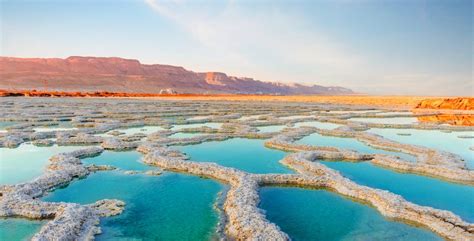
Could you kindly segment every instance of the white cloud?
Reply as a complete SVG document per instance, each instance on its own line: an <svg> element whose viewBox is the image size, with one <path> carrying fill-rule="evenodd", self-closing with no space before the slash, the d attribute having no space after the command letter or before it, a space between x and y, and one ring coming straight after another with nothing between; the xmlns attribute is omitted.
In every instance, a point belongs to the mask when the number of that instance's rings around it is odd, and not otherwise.
<svg viewBox="0 0 474 241"><path fill-rule="evenodd" d="M240 3L236 1L221 2L211 1L194 1L178 0L172 1L144 0L154 11L172 21L190 35L201 48L208 49L210 54L206 54L194 64L193 68L203 70L218 70L237 76L244 75L267 81L298 82L331 86L337 85L351 88L360 92L382 94L413 94L442 95L472 93L473 88L472 80L461 75L455 76L445 73L434 75L403 65L402 69L392 66L390 59L368 59L369 54L356 54L349 42L340 41L317 28L317 24L307 22L308 20L293 12L272 8L269 3L265 8L250 6L255 3ZM217 58L211 62L206 58Z"/></svg>
<svg viewBox="0 0 474 241"><path fill-rule="evenodd" d="M196 2L145 0L148 5L159 14L172 20L189 33L201 44L210 49L222 52L223 61L229 61L228 65L249 66L254 65L254 58L256 54L263 58L267 57L269 62L276 62L278 66L285 65L289 67L297 65L313 66L320 70L321 74L335 72L344 72L356 70L362 62L357 56L350 54L348 50L321 33L313 31L305 31L300 28L304 23L298 17L273 9L266 11L254 11L232 1L220 6L196 6ZM260 66L260 71L254 69L258 75L268 80L275 78L281 79L284 75L282 69L281 73L265 74L265 71L270 72L271 68Z"/></svg>

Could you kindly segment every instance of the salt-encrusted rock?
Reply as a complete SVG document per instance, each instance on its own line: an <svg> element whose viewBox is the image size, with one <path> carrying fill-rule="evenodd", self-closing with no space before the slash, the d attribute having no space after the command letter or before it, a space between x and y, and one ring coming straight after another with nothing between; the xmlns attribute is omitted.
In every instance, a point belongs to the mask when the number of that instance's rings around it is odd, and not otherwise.
<svg viewBox="0 0 474 241"><path fill-rule="evenodd" d="M13 148L17 147L22 143L24 142L24 139L17 135L8 135L4 137L3 136L3 140L0 140L0 144L2 147Z"/></svg>
<svg viewBox="0 0 474 241"><path fill-rule="evenodd" d="M116 168L116 167L109 165L97 165L94 164L87 166L87 169L91 172L104 171L115 170Z"/></svg>
<svg viewBox="0 0 474 241"><path fill-rule="evenodd" d="M57 141L58 145L88 145L97 144L102 142L104 138L99 136L92 135L85 133L78 133L77 135L73 136L66 135L64 136L58 136Z"/></svg>
<svg viewBox="0 0 474 241"><path fill-rule="evenodd" d="M93 204L89 205L88 206L94 209L99 216L104 217L113 216L121 214L123 211L125 206L125 202L115 199L102 199L104 200L100 200Z"/></svg>
<svg viewBox="0 0 474 241"><path fill-rule="evenodd" d="M333 152L336 157L342 155L337 153L351 152L351 151L338 148L321 146L294 144L294 141L315 132L324 135L355 138L360 141L365 143L370 146L391 151L407 153L416 157L418 161L412 162L397 157L384 155L366 155L365 158L360 158L354 155L354 158L342 158L348 160L368 160L372 159L371 162L380 166L394 169L398 171L426 175L461 183L474 184L474 171L468 170L464 161L458 156L454 154L437 150L430 149L425 147L399 143L371 133L354 131L347 127L340 127L332 130L327 130L315 128L300 128L280 134L265 142L266 147L289 151L326 151ZM326 159L335 159L326 154Z"/></svg>
<svg viewBox="0 0 474 241"><path fill-rule="evenodd" d="M134 142L128 142L122 141L116 138L107 138L102 142L101 146L105 149L110 150L126 150L135 149L139 144L140 143Z"/></svg>
<svg viewBox="0 0 474 241"><path fill-rule="evenodd" d="M269 222L258 208L258 188L262 185L294 185L313 188L324 188L371 204L386 217L405 220L426 226L448 239L459 240L472 240L472 224L467 224L451 213L412 204L394 194L348 182L336 172L311 162L318 159L325 159L349 161L369 161L374 164L404 172L422 173L439 177L454 176L457 182L472 180L472 174L459 156L427 148L398 143L363 131L370 127L432 129L444 131L460 131L473 130L473 127L457 127L413 124L405 125L358 123L346 120L353 117L378 117L372 113L356 113L334 114L329 111L335 108L327 105L317 106L306 104L291 105L287 103L257 104L250 102L244 104L234 103L224 107L206 102L163 102L159 105L149 101L99 102L91 101L85 109L79 106L69 107L70 102L65 102L66 109L39 99L37 104L34 100L24 106L21 101L12 101L7 105L0 105L3 114L0 120L28 122L20 128L13 128L7 133L0 134L0 146L4 146L6 136L14 136L20 139L19 143L32 141L37 142L57 136L61 144L95 144L104 142L104 138L92 135L124 128L148 125L159 125L170 128L172 124L199 123L207 121L226 122L219 128L189 128L184 131L210 133L194 138L168 138L175 130L161 131L146 135L142 133L132 135L111 137L112 141L105 141L102 147L117 150L135 148L146 155L144 162L168 170L188 173L220 180L229 184L229 189L222 205L226 238L240 240L285 240L290 238L275 225ZM83 240L90 239L98 232L98 217L121 212L123 205L105 200L96 204L84 205L42 202L40 197L58 186L67 184L78 177L84 177L92 171L110 168L106 166L83 166L79 157L100 154L103 148L59 154L52 157L44 174L31 182L8 186L0 186L0 216L7 217L15 216L44 219L53 219L34 237L39 238ZM234 137L255 138L272 138L265 145L269 147L300 152L295 154L297 161L285 163L300 174L251 174L232 168L223 167L213 163L193 163L184 154L165 146L195 144L208 141L219 141ZM394 156L365 154L334 147L295 145L296 140L315 132L324 135L354 138L377 148L407 153L416 157L417 162L410 162ZM322 121L346 125L335 130L323 130L316 128L287 128L283 131L271 133L257 133L256 126L283 125L290 127L303 120L308 121ZM61 119L73 120L80 130L61 132L33 132L32 127ZM247 116L253 114L267 115L249 120L234 120L243 115ZM209 120L187 121L188 116L209 116ZM308 115L312 116L293 119L279 119L280 116ZM239 106L245 110L233 110L234 106ZM4 106L16 106L10 110ZM345 107L339 110L352 110ZM161 172L153 171L155 175Z"/></svg>
<svg viewBox="0 0 474 241"><path fill-rule="evenodd" d="M124 135L126 133L122 132L118 131L119 130L115 130L113 131L107 132L107 134L114 136Z"/></svg>
<svg viewBox="0 0 474 241"><path fill-rule="evenodd" d="M144 172L146 175L157 176L162 174L162 172L158 170L149 170Z"/></svg>
<svg viewBox="0 0 474 241"><path fill-rule="evenodd" d="M125 136L121 136L120 135L119 140L127 142L139 141L147 136L148 135L146 135L142 133L134 133L136 134Z"/></svg>
<svg viewBox="0 0 474 241"><path fill-rule="evenodd" d="M32 239L33 241L56 240L91 240L96 234L100 233L100 229L97 226L99 222L99 216L96 214L94 209L89 207L83 206L76 204L70 204L65 207L53 220L44 225L38 233L34 235Z"/></svg>
<svg viewBox="0 0 474 241"><path fill-rule="evenodd" d="M94 235L100 233L99 222L99 216L105 216L116 215L122 212L124 203L118 200L102 200L94 204L87 206L69 203L54 203L44 202L37 198L48 191L58 186L68 184L72 179L87 175L89 172L88 168L84 167L78 158L99 154L104 149L97 147L92 147L73 151L68 153L64 153L58 154L50 158L50 164L48 165L44 174L30 182L14 185L1 189L0 208L0 216L5 217L22 217L38 219L53 219L44 225L38 233L33 236L32 240L90 240L94 238Z"/></svg>
<svg viewBox="0 0 474 241"><path fill-rule="evenodd" d="M52 146L54 143L54 141L49 139L43 139L41 140L36 140L32 142L33 145L38 146Z"/></svg>
<svg viewBox="0 0 474 241"><path fill-rule="evenodd" d="M454 240L470 240L474 238L474 224L467 223L458 216L448 211L440 210L428 207L421 206L408 202L400 196L383 190L375 189L359 185L344 177L337 172L328 168L322 164L313 162L315 160L305 159L312 155L301 153L297 153L288 156L281 161L284 164L303 174L309 174L313 173L317 176L322 176L328 179L322 183L320 179L309 178L305 178L305 176L295 177L288 175L284 176L280 175L278 178L286 177L284 183L328 188L346 196L368 202L377 208L383 215L391 218L405 220L422 225L441 235L446 238ZM260 181L267 182L266 178ZM274 184L275 180L268 182Z"/></svg>
<svg viewBox="0 0 474 241"><path fill-rule="evenodd" d="M123 174L132 175L133 175L141 173L140 171L134 170L128 170L123 172L125 173Z"/></svg>

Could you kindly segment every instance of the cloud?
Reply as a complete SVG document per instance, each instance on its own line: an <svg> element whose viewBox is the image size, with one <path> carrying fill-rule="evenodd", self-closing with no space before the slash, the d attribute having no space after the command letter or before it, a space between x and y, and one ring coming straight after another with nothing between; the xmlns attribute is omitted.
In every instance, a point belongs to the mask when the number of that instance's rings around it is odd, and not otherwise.
<svg viewBox="0 0 474 241"><path fill-rule="evenodd" d="M230 1L197 1L177 0L173 1L145 0L146 4L157 13L171 21L194 39L196 46L205 50L198 60L194 60L194 70L204 67L208 70L219 70L236 76L245 75L266 81L297 82L330 86L342 86L351 88L359 92L379 94L406 94L439 95L460 94L469 95L473 91L472 77L450 72L440 73L434 70L430 73L429 64L418 69L409 63L392 59L388 56L377 54L377 46L358 53L350 39L337 39L318 27L320 23L314 23L299 12L290 11L281 6L273 6L270 1L266 3ZM408 57L413 52L407 52Z"/></svg>
<svg viewBox="0 0 474 241"><path fill-rule="evenodd" d="M278 9L269 7L265 10L257 10L244 4L238 4L232 0L222 4L210 4L202 1L200 7L194 1L169 1L148 0L144 1L157 13L173 21L187 32L197 41L210 50L220 52L224 62L228 60L230 65L245 66L265 79L290 80L295 74L285 74L288 70L283 71L282 66L303 68L313 67L319 70L321 78L333 72L340 72L355 71L362 63L360 57L352 54L343 46L327 36L314 30L308 32L308 26L304 26L305 22L297 16L282 12ZM273 64L265 64L265 58ZM258 67L254 66L259 60Z"/></svg>

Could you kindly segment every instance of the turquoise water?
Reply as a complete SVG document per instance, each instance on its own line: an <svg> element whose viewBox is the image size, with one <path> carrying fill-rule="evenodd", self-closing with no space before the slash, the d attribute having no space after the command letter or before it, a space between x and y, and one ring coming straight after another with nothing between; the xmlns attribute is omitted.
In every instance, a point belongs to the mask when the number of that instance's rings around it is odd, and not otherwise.
<svg viewBox="0 0 474 241"><path fill-rule="evenodd" d="M30 240L32 236L40 230L42 225L46 223L46 221L32 220L17 218L0 218L0 240L11 241L17 241Z"/></svg>
<svg viewBox="0 0 474 241"><path fill-rule="evenodd" d="M43 173L45 167L48 163L48 159L52 156L59 153L71 151L84 148L84 146L57 146L57 145L45 147L40 147L30 144L25 143L16 148L0 148L0 184L14 184L29 181L39 176Z"/></svg>
<svg viewBox="0 0 474 241"><path fill-rule="evenodd" d="M0 130L3 130L7 127L17 124L17 122L7 121L0 121Z"/></svg>
<svg viewBox="0 0 474 241"><path fill-rule="evenodd" d="M176 130L184 128L192 128L207 127L219 129L222 125L222 123L214 123L210 122L208 123L199 123L189 124L175 125L170 129L172 130Z"/></svg>
<svg viewBox="0 0 474 241"><path fill-rule="evenodd" d="M267 219L276 224L294 240L442 240L441 238L430 232L424 229L413 227L403 223L387 220L374 209L359 203L349 200L330 192L323 190L307 190L298 188L278 187L265 187L260 190L261 202L259 207L265 210Z"/></svg>
<svg viewBox="0 0 474 241"><path fill-rule="evenodd" d="M288 126L284 125L273 125L271 126L265 126L257 127L258 131L261 132L265 133L272 132L278 132L282 130Z"/></svg>
<svg viewBox="0 0 474 241"><path fill-rule="evenodd" d="M403 196L407 200L417 204L424 205L451 211L460 216L465 220L470 222L474 222L474 187L446 182L433 178L410 174L404 174L378 167L367 162L361 163L335 162L322 161L322 163L331 168L339 171L345 176L359 184L390 191Z"/></svg>
<svg viewBox="0 0 474 241"><path fill-rule="evenodd" d="M179 132L169 136L169 138L192 138L198 136L203 135L203 133L185 133Z"/></svg>
<svg viewBox="0 0 474 241"><path fill-rule="evenodd" d="M103 232L96 240L205 240L211 237L219 217L213 207L218 192L224 187L213 180L173 173L165 173L160 176L149 176L140 174L132 175L127 175L117 171L106 171L92 174L86 178L74 182L65 188L56 190L43 199L47 201L57 201L74 202L84 204L92 203L100 199L111 198L119 199L126 202L125 211L120 215L102 219L100 225Z"/></svg>
<svg viewBox="0 0 474 241"><path fill-rule="evenodd" d="M460 135L474 135L474 131L464 132L455 132L447 133L436 130L399 129L393 129L373 128L367 131L373 133L374 133L399 142L404 143L424 146L457 154L463 158L470 169L474 169L474 151L469 150L469 146L474 146L474 139L464 138L459 138ZM401 136L396 134L399 133L410 133L412 136Z"/></svg>
<svg viewBox="0 0 474 241"><path fill-rule="evenodd" d="M90 164L101 165L110 165L118 168L124 170L132 170L141 171L155 169L154 167L146 165L141 162L142 155L138 152L134 151L120 152L105 151L98 156L87 158L82 159L82 162L86 165Z"/></svg>
<svg viewBox="0 0 474 241"><path fill-rule="evenodd" d="M411 155L399 152L393 152L374 148L363 143L353 138L347 138L328 136L324 136L317 133L314 133L299 140L295 143L302 144L322 146L328 146L337 147L341 148L354 150L362 153L373 154L385 154L397 156L409 161L416 161L415 157Z"/></svg>
<svg viewBox="0 0 474 241"><path fill-rule="evenodd" d="M370 123L389 124L410 124L417 123L418 121L416 117L392 117L388 118L353 118L347 119L351 121L356 121Z"/></svg>
<svg viewBox="0 0 474 241"><path fill-rule="evenodd" d="M188 155L192 161L205 162L214 162L224 166L237 168L252 173L290 173L291 171L280 164L279 161L285 156L285 152L266 148L264 146L264 140L236 138L224 141L216 142L207 142L195 145L181 146L175 147Z"/></svg>
<svg viewBox="0 0 474 241"><path fill-rule="evenodd" d="M339 127L342 125L327 122L311 121L307 122L301 122L295 123L295 127L299 127L306 126L315 127L321 129L334 129Z"/></svg>

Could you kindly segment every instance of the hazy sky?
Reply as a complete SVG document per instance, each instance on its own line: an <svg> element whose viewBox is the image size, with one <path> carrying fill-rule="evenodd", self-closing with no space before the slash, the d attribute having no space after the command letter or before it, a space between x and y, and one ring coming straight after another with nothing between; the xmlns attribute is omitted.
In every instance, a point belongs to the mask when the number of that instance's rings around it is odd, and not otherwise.
<svg viewBox="0 0 474 241"><path fill-rule="evenodd" d="M143 63L154 63L178 65L194 71L218 71L237 76L246 76L265 81L295 82L349 87L356 91L375 94L474 95L473 78L473 10L472 1L446 0L376 0L372 1L342 0L324 1L304 0L190 1L185 0L107 1L69 0L43 1L1 0L1 55L24 57L67 57L72 55L91 56L113 56L138 59Z"/></svg>

